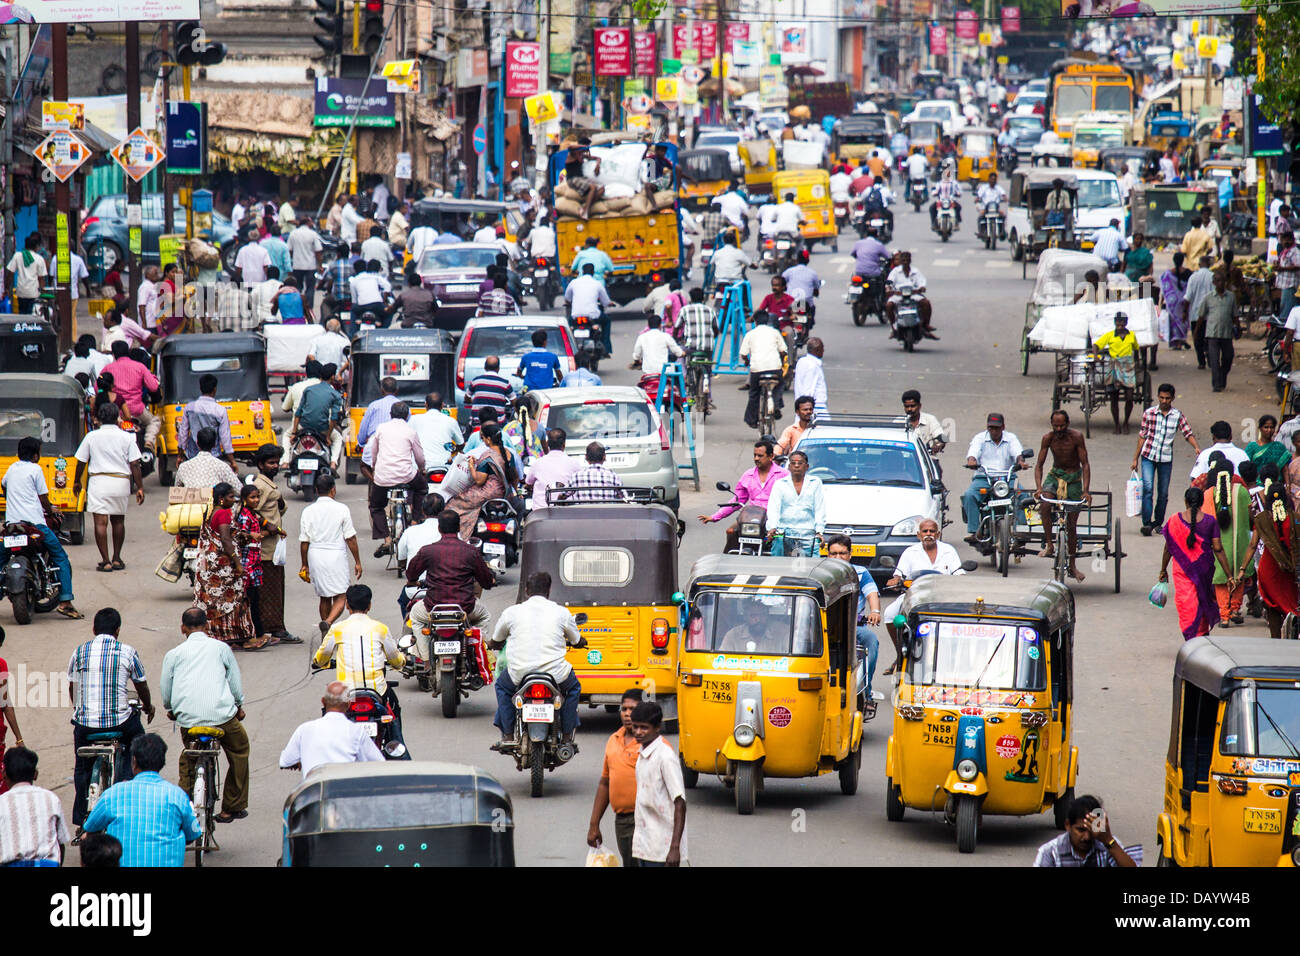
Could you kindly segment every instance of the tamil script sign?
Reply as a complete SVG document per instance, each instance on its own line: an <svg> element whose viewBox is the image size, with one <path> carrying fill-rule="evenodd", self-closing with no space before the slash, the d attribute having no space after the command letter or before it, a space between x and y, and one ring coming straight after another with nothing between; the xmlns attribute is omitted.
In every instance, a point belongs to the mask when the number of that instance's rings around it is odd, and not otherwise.
<svg viewBox="0 0 1300 956"><path fill-rule="evenodd" d="M1102 18L1148 16L1182 16L1191 17L1204 15L1229 16L1243 12L1241 3L1230 0L1226 3L1208 0L1129 0L1061 0L1061 15L1070 18Z"/></svg>
<svg viewBox="0 0 1300 956"><path fill-rule="evenodd" d="M541 44L536 42L510 41L506 43L505 72L505 96L510 97L528 97L538 94L541 90Z"/></svg>
<svg viewBox="0 0 1300 956"><path fill-rule="evenodd" d="M21 5L0 3L0 21L6 24L25 23L70 23L144 21L196 20L200 17L200 0L76 0L70 3L59 0L23 0Z"/></svg>
<svg viewBox="0 0 1300 956"><path fill-rule="evenodd" d="M598 77L625 77L632 75L632 30L627 27L604 27L593 29L593 74Z"/></svg>
<svg viewBox="0 0 1300 956"><path fill-rule="evenodd" d="M372 78L367 85L367 80L326 77L317 77L315 93L314 125L318 127L341 127L350 125L355 111L356 125L360 127L396 127L394 97L386 89L385 80Z"/></svg>

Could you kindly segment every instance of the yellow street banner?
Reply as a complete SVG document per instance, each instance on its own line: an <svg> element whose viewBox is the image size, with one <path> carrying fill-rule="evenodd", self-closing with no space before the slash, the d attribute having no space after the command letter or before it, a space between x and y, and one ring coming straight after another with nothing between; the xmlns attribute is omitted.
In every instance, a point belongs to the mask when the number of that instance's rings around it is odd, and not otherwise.
<svg viewBox="0 0 1300 956"><path fill-rule="evenodd" d="M413 60L407 60L393 61L385 64L382 70L382 76L387 80L387 93L418 93L420 89L420 71L417 66L417 61Z"/></svg>
<svg viewBox="0 0 1300 956"><path fill-rule="evenodd" d="M84 104L63 102L45 101L42 105L42 130L47 131L61 130L66 131L84 129Z"/></svg>
<svg viewBox="0 0 1300 956"><path fill-rule="evenodd" d="M1181 70L1185 69L1185 63L1181 51L1174 51L1171 60L1171 65L1173 69Z"/></svg>
<svg viewBox="0 0 1300 956"><path fill-rule="evenodd" d="M978 42L980 46L991 46L993 43L993 34L990 32L980 32L978 35Z"/></svg>
<svg viewBox="0 0 1300 956"><path fill-rule="evenodd" d="M629 114L625 117L627 129L632 130L650 130L652 127L652 119L650 115L646 114Z"/></svg>
<svg viewBox="0 0 1300 956"><path fill-rule="evenodd" d="M1202 34L1198 36L1196 45L1198 57L1205 59L1214 59L1217 55L1219 43L1219 36L1207 35Z"/></svg>
<svg viewBox="0 0 1300 956"><path fill-rule="evenodd" d="M554 94L549 91L525 98L524 103L527 115L531 123L538 124L544 123L560 118L560 107Z"/></svg>
<svg viewBox="0 0 1300 956"><path fill-rule="evenodd" d="M664 103L675 103L679 97L679 81L677 77L661 77L656 80L655 92L657 100Z"/></svg>
<svg viewBox="0 0 1300 956"><path fill-rule="evenodd" d="M679 85L679 94L680 102L684 105L693 105L698 103L698 87L694 84L683 83Z"/></svg>

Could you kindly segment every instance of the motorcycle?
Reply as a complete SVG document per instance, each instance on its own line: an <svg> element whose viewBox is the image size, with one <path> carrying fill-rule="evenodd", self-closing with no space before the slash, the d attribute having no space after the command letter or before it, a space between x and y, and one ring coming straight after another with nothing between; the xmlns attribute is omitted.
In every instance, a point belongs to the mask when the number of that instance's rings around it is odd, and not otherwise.
<svg viewBox="0 0 1300 956"><path fill-rule="evenodd" d="M1035 455L1032 449L1025 449L1020 456L1020 461L1010 469L989 471L979 466L965 466L976 470L976 478L983 476L990 487L981 490L980 513L974 546L982 554L990 557L993 567L1003 576L1007 575L1013 546L1012 535L1018 511L1032 505L1032 497L1017 488L1014 473Z"/></svg>
<svg viewBox="0 0 1300 956"><path fill-rule="evenodd" d="M191 589L194 586L198 567L199 539L200 529L196 527L182 528L176 536L177 546L181 549L182 561L182 572L187 576Z"/></svg>
<svg viewBox="0 0 1300 956"><path fill-rule="evenodd" d="M432 623L422 627L425 656L421 656L420 643L409 628L399 641L399 647L407 658L402 670L403 677L415 679L420 690L430 692L433 697L440 698L444 718L455 718L461 699L491 683L492 671L480 629L468 626L466 614L459 605L443 604L434 606L431 612ZM422 588L416 592L413 601L423 601L423 592Z"/></svg>
<svg viewBox="0 0 1300 956"><path fill-rule="evenodd" d="M924 204L928 201L928 181L924 178L909 180L909 198L914 208L914 211L919 212Z"/></svg>
<svg viewBox="0 0 1300 956"><path fill-rule="evenodd" d="M758 265L770 274L774 274L777 271L776 266L777 259L776 248L776 240L773 238L764 238L762 242Z"/></svg>
<svg viewBox="0 0 1300 956"><path fill-rule="evenodd" d="M998 160L998 171L1000 175L1008 175L1014 171L1018 164L1019 158L1019 154L1013 145L1008 144L1003 146L999 149Z"/></svg>
<svg viewBox="0 0 1300 956"><path fill-rule="evenodd" d="M3 524L1 541L5 556L4 573L4 594L11 603L15 620L20 626L31 623L33 612L44 613L51 611L58 605L61 591L57 566L45 543L41 532L31 525L19 522Z"/></svg>
<svg viewBox="0 0 1300 956"><path fill-rule="evenodd" d="M912 352L922 337L922 324L919 312L919 303L920 297L916 292L908 291L902 293L895 312L895 330L905 352Z"/></svg>
<svg viewBox="0 0 1300 956"><path fill-rule="evenodd" d="M503 567L514 566L518 560L518 530L520 516L512 502L504 498L494 498L485 502L480 510L475 529L475 537L480 541L479 548L489 565L494 561L500 562Z"/></svg>
<svg viewBox="0 0 1300 956"><path fill-rule="evenodd" d="M854 324L860 327L865 325L869 315L874 313L881 324L887 324L888 320L884 307L884 292L885 280L883 276L869 277L855 274L851 278L850 286L845 297L845 302L851 306Z"/></svg>
<svg viewBox="0 0 1300 956"><path fill-rule="evenodd" d="M782 273L796 264L798 252L802 245L801 238L793 233L779 233L774 240L775 250L775 266L770 270L773 274Z"/></svg>
<svg viewBox="0 0 1300 956"><path fill-rule="evenodd" d="M601 343L602 336L598 321L586 316L572 316L571 323L572 334L577 348L577 359L586 356L589 363L587 367L593 372L597 371L598 362L603 355L603 349Z"/></svg>
<svg viewBox="0 0 1300 956"><path fill-rule="evenodd" d="M841 231L850 223L850 204L848 200L836 200L833 204L833 208L837 231Z"/></svg>
<svg viewBox="0 0 1300 956"><path fill-rule="evenodd" d="M551 309L558 294L557 284L554 272L548 259L544 257L527 257L523 262L520 277L524 296L535 296L540 310L547 311Z"/></svg>
<svg viewBox="0 0 1300 956"><path fill-rule="evenodd" d="M1271 371L1276 372L1282 371L1285 366L1289 372L1289 360L1284 348L1286 332L1286 316L1268 316L1266 337L1263 348Z"/></svg>
<svg viewBox="0 0 1300 956"><path fill-rule="evenodd" d="M328 443L315 433L301 431L291 445L289 466L286 472L286 484L288 488L302 494L304 501L313 502L317 496L315 480L318 475L324 473L331 473Z"/></svg>
<svg viewBox="0 0 1300 956"><path fill-rule="evenodd" d="M528 770L530 774L530 792L533 797L543 796L544 773L570 761L578 752L577 742L563 740L558 716L565 700L558 681L545 672L533 672L525 675L519 683L513 698L516 715L513 741L501 746L500 751L514 757L518 771ZM580 626L588 621L585 612L574 615L574 622ZM587 640L581 637L574 648L587 648Z"/></svg>
<svg viewBox="0 0 1300 956"><path fill-rule="evenodd" d="M743 505L736 514L734 523L727 529L723 553L758 556L764 554L764 544L766 540L766 509L755 505ZM719 491L732 492L732 487L728 482L718 481L715 486ZM727 505L740 504L733 494L733 499Z"/></svg>
<svg viewBox="0 0 1300 956"><path fill-rule="evenodd" d="M386 760L395 760L407 758L407 747L396 737L396 715L378 692L370 688L357 688L346 712L347 720L364 726L368 735L372 737Z"/></svg>
<svg viewBox="0 0 1300 956"><path fill-rule="evenodd" d="M954 202L949 199L939 200L936 221L936 230L944 242L947 242L956 228L956 214Z"/></svg>
<svg viewBox="0 0 1300 956"><path fill-rule="evenodd" d="M984 241L987 249L995 251L998 239L1005 235L1005 220L1000 208L1000 204L996 202L990 202L983 206L978 222L977 233Z"/></svg>

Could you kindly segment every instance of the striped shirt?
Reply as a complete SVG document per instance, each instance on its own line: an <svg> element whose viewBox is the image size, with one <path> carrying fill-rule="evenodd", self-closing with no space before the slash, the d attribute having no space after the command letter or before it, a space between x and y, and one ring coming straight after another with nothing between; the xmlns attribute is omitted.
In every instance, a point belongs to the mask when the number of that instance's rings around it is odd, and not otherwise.
<svg viewBox="0 0 1300 956"><path fill-rule="evenodd" d="M1078 855L1071 844L1069 833L1063 833L1039 847L1034 867L1057 867L1072 868L1095 867L1118 867L1117 863L1105 846L1099 841L1094 839L1088 853L1082 856Z"/></svg>
<svg viewBox="0 0 1300 956"><path fill-rule="evenodd" d="M0 797L0 865L21 861L51 860L59 861L61 857L60 845L66 845L70 839L59 798L49 790L24 782L15 784Z"/></svg>
<svg viewBox="0 0 1300 956"><path fill-rule="evenodd" d="M121 642L111 635L98 635L91 640L82 644L73 653L68 664L68 680L76 686L73 722L87 728L99 729L115 727L126 721L131 715L128 699L128 682L141 683L147 678L137 651L131 646Z"/></svg>
<svg viewBox="0 0 1300 956"><path fill-rule="evenodd" d="M1159 406L1151 406L1144 411L1140 425L1140 435L1142 442L1140 457L1156 463L1170 462L1173 458L1173 442L1179 432L1188 440L1193 439L1194 435L1184 415L1178 410L1172 407L1168 413L1161 413Z"/></svg>
<svg viewBox="0 0 1300 956"><path fill-rule="evenodd" d="M189 798L181 788L165 780L155 770L137 773L133 779L115 784L104 793L82 825L86 832L106 831L123 845L120 867L182 867L185 859L186 844L200 837L199 823Z"/></svg>
<svg viewBox="0 0 1300 956"><path fill-rule="evenodd" d="M568 482L568 486L575 489L589 489L576 491L571 495L565 499L576 502L598 502L623 500L621 493L610 489L618 489L622 487L621 477L603 464L588 463L575 472Z"/></svg>
<svg viewBox="0 0 1300 956"><path fill-rule="evenodd" d="M483 408L490 407L501 413L499 420L504 418L514 394L510 381L506 378L494 372L484 372L474 379L469 385L466 398L476 418Z"/></svg>
<svg viewBox="0 0 1300 956"><path fill-rule="evenodd" d="M166 653L162 666L161 691L164 710L175 714L178 723L183 729L198 726L220 726L235 716L243 701L241 675L229 645L212 638L202 631L192 631L184 642Z"/></svg>
<svg viewBox="0 0 1300 956"><path fill-rule="evenodd" d="M714 327L716 320L716 315L712 306L702 303L693 303L683 307L678 316L678 328L683 348L689 351L712 351L714 344Z"/></svg>

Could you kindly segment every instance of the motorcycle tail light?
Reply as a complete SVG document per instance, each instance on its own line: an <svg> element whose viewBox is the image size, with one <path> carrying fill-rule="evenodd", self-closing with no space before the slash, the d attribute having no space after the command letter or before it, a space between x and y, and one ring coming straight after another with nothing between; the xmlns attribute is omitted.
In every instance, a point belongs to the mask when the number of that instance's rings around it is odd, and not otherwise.
<svg viewBox="0 0 1300 956"><path fill-rule="evenodd" d="M661 281L662 277L659 272L653 272L650 277L653 283L658 283Z"/></svg>
<svg viewBox="0 0 1300 956"><path fill-rule="evenodd" d="M507 530L505 524L500 522L488 522L485 529L489 532L503 533Z"/></svg>
<svg viewBox="0 0 1300 956"><path fill-rule="evenodd" d="M366 720L375 713L376 709L372 700L365 697L359 697L352 702L349 708L350 712L355 716L366 715Z"/></svg>
<svg viewBox="0 0 1300 956"><path fill-rule="evenodd" d="M770 239L764 240L764 248L774 248L775 244L774 240Z"/></svg>
<svg viewBox="0 0 1300 956"><path fill-rule="evenodd" d="M525 697L532 700L545 700L551 698L551 691L547 686L540 683L532 683L526 690L524 694Z"/></svg>
<svg viewBox="0 0 1300 956"><path fill-rule="evenodd" d="M652 621L651 632L651 643L653 648L658 649L666 648L669 640L669 626L666 618L657 618Z"/></svg>
<svg viewBox="0 0 1300 956"><path fill-rule="evenodd" d="M854 275L851 279L851 284L857 286L861 286L864 282L864 277L860 275Z"/></svg>
<svg viewBox="0 0 1300 956"><path fill-rule="evenodd" d="M435 484L439 484L444 480L446 473L442 471L439 471L429 474L429 481Z"/></svg>
<svg viewBox="0 0 1300 956"><path fill-rule="evenodd" d="M536 260L536 266L540 268L545 268L548 266L548 262L546 258L542 257L538 257Z"/></svg>

